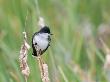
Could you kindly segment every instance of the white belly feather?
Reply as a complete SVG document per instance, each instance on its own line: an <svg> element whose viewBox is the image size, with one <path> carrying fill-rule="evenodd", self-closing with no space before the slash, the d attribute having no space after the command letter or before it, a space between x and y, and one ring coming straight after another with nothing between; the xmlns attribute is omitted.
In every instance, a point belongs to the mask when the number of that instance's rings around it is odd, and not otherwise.
<svg viewBox="0 0 110 82"><path fill-rule="evenodd" d="M45 50L46 49L48 45L48 41L47 38L48 36L44 34L45 35L40 34L36 35L33 39L33 43L35 44L36 42L38 46L36 47L42 50Z"/></svg>

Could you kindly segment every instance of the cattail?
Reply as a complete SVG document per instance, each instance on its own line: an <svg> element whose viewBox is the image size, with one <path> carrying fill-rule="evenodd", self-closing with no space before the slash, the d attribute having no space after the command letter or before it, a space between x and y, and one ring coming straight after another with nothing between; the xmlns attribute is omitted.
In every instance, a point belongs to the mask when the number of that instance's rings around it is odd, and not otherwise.
<svg viewBox="0 0 110 82"><path fill-rule="evenodd" d="M48 65L47 64L43 62L43 60L41 56L37 57L37 58L39 65L41 76L42 82L50 82L49 78L48 69Z"/></svg>
<svg viewBox="0 0 110 82"><path fill-rule="evenodd" d="M30 70L27 63L27 58L28 54L27 56L28 52L28 51L30 48L29 44L27 43L27 39L26 32L23 32L24 36L24 40L22 45L21 46L20 54L19 59L21 71L25 78L26 82L27 82L27 79L30 73Z"/></svg>

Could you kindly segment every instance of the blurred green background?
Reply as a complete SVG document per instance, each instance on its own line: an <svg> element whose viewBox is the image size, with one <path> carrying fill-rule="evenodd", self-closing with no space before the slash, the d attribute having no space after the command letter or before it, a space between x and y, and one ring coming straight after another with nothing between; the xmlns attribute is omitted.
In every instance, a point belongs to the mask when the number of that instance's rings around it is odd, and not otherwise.
<svg viewBox="0 0 110 82"><path fill-rule="evenodd" d="M0 0L0 82L25 82L24 79L23 75L21 73L19 65L19 53L21 45L23 42L23 36L22 32L25 30L27 33L28 38L28 42L31 46L31 40L33 33L39 30L38 24L39 10L41 16L44 17L46 24L51 27L50 28L53 34L52 39L51 45L48 50L43 57L48 65L49 69L49 75L51 82L110 82L109 76L110 78L109 68L109 66L107 70L104 70L104 63L106 63L106 54L102 45L99 39L101 38L109 47L110 43L110 37L109 39L110 33L110 0L38 0L38 4L36 6L35 1L36 0ZM32 47L29 51L28 56L28 63L31 71L30 75L28 79L28 82L41 82L40 74L39 70L38 63L35 58L32 57ZM27 16L28 18L26 26L25 25L26 14ZM38 11L38 7L39 5L39 9ZM28 11L28 15L27 15L27 11Z"/></svg>

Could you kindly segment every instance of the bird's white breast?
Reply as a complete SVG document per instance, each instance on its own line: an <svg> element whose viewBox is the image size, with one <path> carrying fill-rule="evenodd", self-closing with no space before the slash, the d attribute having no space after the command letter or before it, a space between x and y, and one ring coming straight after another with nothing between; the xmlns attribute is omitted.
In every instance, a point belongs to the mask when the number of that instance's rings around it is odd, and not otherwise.
<svg viewBox="0 0 110 82"><path fill-rule="evenodd" d="M46 33L41 33L43 34L38 33L40 34L35 35L33 39L33 43L35 44L36 42L38 46L37 47L42 50L46 49L48 45L48 42L49 44L47 37L48 39L48 34Z"/></svg>

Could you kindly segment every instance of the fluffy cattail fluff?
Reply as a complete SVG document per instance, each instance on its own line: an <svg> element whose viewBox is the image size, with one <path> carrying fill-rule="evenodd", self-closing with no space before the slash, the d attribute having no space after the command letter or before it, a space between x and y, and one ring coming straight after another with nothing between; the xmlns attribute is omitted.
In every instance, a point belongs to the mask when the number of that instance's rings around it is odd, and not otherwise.
<svg viewBox="0 0 110 82"><path fill-rule="evenodd" d="M38 24L39 27L41 28L45 26L45 23L43 17L39 17Z"/></svg>
<svg viewBox="0 0 110 82"><path fill-rule="evenodd" d="M27 79L30 73L30 70L27 63L27 58L28 54L27 56L28 52L28 51L30 48L29 44L27 43L27 39L26 32L23 32L24 36L24 41L22 45L21 46L20 54L19 59L21 71L25 78L26 82L27 82Z"/></svg>

